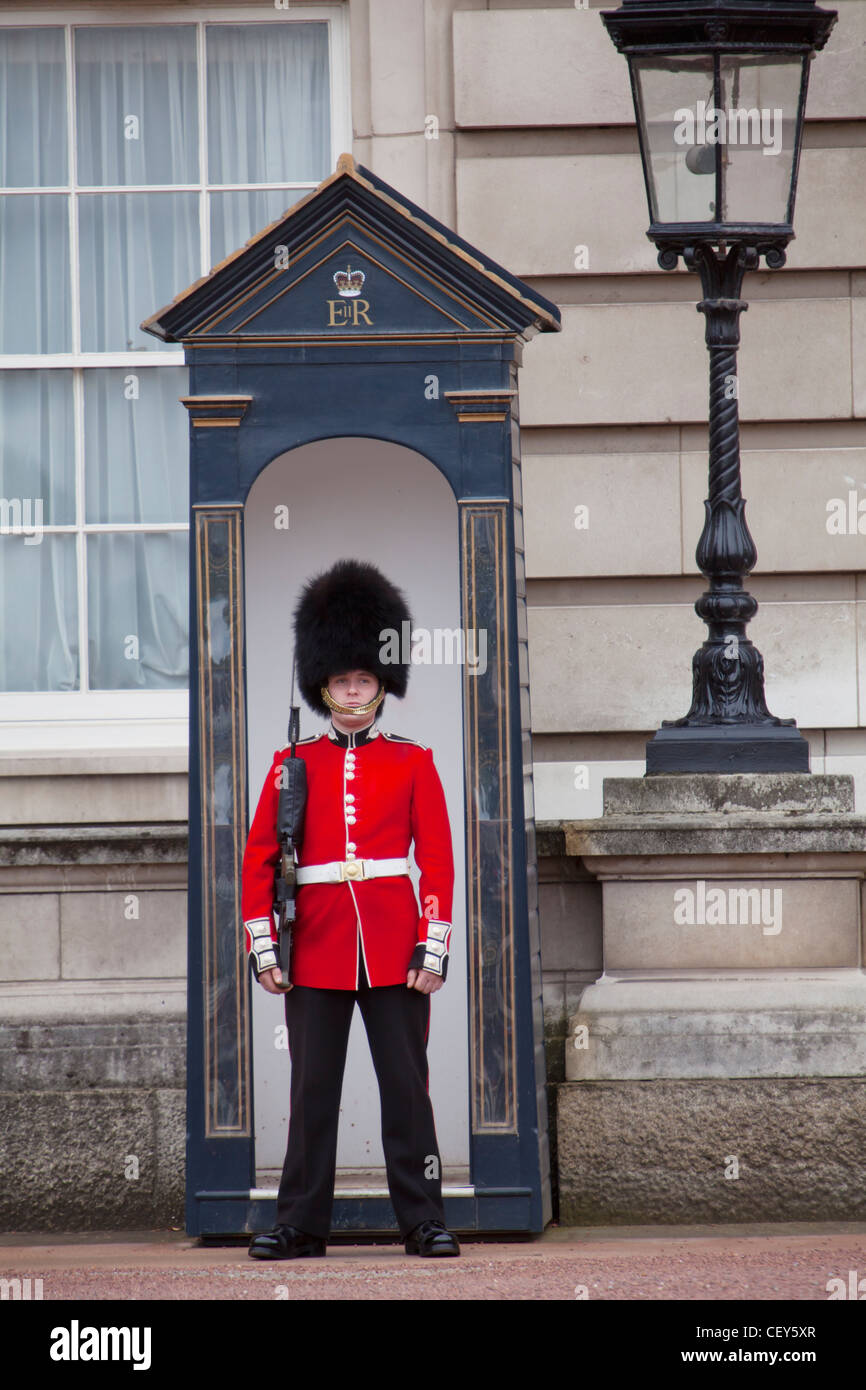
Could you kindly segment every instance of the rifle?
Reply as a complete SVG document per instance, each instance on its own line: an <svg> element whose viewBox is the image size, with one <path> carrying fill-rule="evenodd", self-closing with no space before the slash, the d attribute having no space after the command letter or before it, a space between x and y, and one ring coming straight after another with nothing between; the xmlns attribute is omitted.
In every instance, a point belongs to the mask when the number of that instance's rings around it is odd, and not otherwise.
<svg viewBox="0 0 866 1390"><path fill-rule="evenodd" d="M278 915L278 957L282 978L280 987L285 993L291 989L290 974L292 938L292 927L296 917L296 876L295 851L302 843L307 792L306 765L303 759L296 756L295 746L299 736L299 707L291 705L288 731L290 754L283 762L278 804L277 825L280 853L274 887L274 908ZM294 663L293 659L291 699L294 699Z"/></svg>

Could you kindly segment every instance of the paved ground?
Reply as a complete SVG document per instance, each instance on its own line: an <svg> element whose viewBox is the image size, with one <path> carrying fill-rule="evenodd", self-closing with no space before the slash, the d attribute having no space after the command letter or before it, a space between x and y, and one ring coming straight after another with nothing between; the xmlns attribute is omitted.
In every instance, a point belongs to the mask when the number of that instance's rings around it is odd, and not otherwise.
<svg viewBox="0 0 866 1390"><path fill-rule="evenodd" d="M251 1261L244 1247L205 1247L179 1232L73 1234L58 1236L11 1234L0 1236L0 1279L41 1279L43 1300L302 1300L573 1301L577 1299L608 1301L830 1301L830 1292L866 1300L866 1224L797 1226L671 1228L552 1228L540 1237L520 1242L464 1241L461 1259L431 1260L405 1256L401 1246L330 1245L325 1259L264 1263Z"/></svg>

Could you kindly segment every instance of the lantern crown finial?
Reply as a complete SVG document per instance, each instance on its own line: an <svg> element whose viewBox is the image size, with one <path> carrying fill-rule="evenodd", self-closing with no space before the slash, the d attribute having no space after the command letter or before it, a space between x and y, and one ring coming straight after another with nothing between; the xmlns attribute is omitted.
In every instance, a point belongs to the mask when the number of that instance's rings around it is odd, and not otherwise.
<svg viewBox="0 0 866 1390"><path fill-rule="evenodd" d="M696 0L624 0L619 10L601 12L601 17L616 47L623 53L672 49L679 51L711 50L718 47L776 51L816 51L823 48L838 17L837 12L819 8L815 0Z"/></svg>

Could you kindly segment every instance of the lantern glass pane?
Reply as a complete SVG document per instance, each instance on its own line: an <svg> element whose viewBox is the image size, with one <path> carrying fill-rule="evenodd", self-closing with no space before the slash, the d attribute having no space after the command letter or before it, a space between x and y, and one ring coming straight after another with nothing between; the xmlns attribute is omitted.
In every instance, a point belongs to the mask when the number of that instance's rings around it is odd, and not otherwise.
<svg viewBox="0 0 866 1390"><path fill-rule="evenodd" d="M716 162L718 149L701 138L707 109L714 106L713 57L708 55L697 58L675 56L635 58L631 61L647 180L650 214L653 221L662 223L715 222Z"/></svg>
<svg viewBox="0 0 866 1390"><path fill-rule="evenodd" d="M722 152L722 204L720 220L729 223L787 224L793 214L791 181L796 167L797 137L803 58L744 55L725 55L721 61L721 111L719 141Z"/></svg>

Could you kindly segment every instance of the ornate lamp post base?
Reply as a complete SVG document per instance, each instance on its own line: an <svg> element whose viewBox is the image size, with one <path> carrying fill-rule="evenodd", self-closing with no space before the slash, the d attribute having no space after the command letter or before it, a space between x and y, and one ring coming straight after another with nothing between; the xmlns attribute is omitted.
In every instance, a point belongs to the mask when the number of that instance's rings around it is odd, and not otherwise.
<svg viewBox="0 0 866 1390"><path fill-rule="evenodd" d="M797 728L781 722L775 725L667 725L662 727L646 745L646 775L678 773L732 773L809 772L809 743Z"/></svg>
<svg viewBox="0 0 866 1390"><path fill-rule="evenodd" d="M742 584L758 559L747 523L741 490L736 362L740 316L749 306L739 297L745 272L756 268L761 254L774 269L785 262L784 248L779 245L714 247L706 243L663 247L658 258L663 269L673 270L681 253L689 270L700 275L704 297L696 307L706 316L706 341L710 358L709 438L709 495L705 503L705 525L696 552L697 565L710 584L695 604L696 611L708 626L708 638L693 657L693 692L691 708L681 720L666 721L647 747L647 773L696 772L809 772L809 745L793 722L773 716L765 705L763 659L745 632L759 605Z"/></svg>

